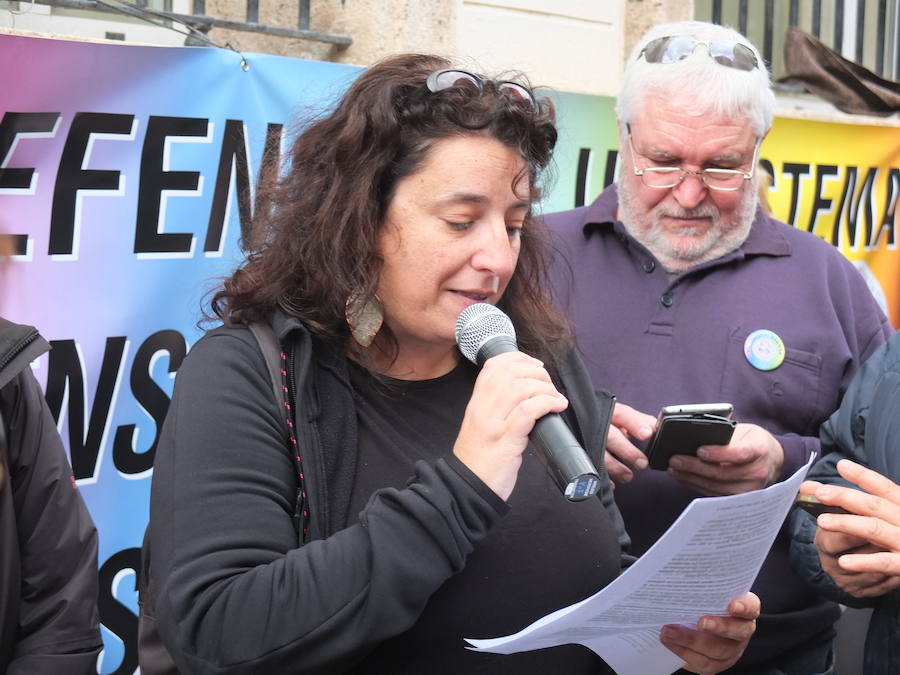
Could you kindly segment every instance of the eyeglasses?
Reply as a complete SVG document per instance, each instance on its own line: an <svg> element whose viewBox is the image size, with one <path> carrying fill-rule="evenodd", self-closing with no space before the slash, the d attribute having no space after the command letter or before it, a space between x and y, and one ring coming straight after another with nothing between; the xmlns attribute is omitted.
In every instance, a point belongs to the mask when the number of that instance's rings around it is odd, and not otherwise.
<svg viewBox="0 0 900 675"><path fill-rule="evenodd" d="M729 169L708 168L700 171L689 170L679 167L651 167L640 169L636 167L636 159L630 125L628 125L628 137L634 175L639 176L644 185L651 188L664 189L672 188L680 184L687 175L693 175L699 178L707 188L718 191L735 191L741 188L747 180L752 178L753 174L744 171ZM759 143L756 143L751 167L755 167L758 159Z"/></svg>
<svg viewBox="0 0 900 675"><path fill-rule="evenodd" d="M432 93L455 87L466 87L473 88L480 93L484 88L484 78L472 73L463 70L451 69L444 69L431 72L426 81L426 86ZM495 81L495 85L500 92L511 95L517 100L525 101L533 109L537 107L532 93L526 86L510 81Z"/></svg>
<svg viewBox="0 0 900 675"><path fill-rule="evenodd" d="M678 62L693 54L698 45L705 46L709 55L715 62L727 67L745 71L751 71L759 67L759 63L752 49L743 43L727 40L701 41L686 35L662 37L652 40L643 48L638 57L643 56L648 63L661 64L669 64Z"/></svg>

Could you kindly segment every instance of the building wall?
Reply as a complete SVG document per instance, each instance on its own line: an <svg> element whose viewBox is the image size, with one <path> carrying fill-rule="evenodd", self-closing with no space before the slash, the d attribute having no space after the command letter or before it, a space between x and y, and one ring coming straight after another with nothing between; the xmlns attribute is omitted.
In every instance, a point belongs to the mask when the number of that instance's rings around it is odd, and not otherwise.
<svg viewBox="0 0 900 675"><path fill-rule="evenodd" d="M553 2L538 0L462 0L457 28L456 53L470 58L489 73L510 69L525 71L533 83L573 92L610 95L616 91L623 60L623 22L624 2L586 2L579 0L557 0Z"/></svg>
<svg viewBox="0 0 900 675"><path fill-rule="evenodd" d="M27 31L43 34L84 39L105 39L108 32L122 35L125 42L174 46L184 45L184 36L172 30L155 26L138 19L116 14L109 14L79 10L52 8L48 5L24 1L18 2L0 1L0 30ZM187 13L190 0L173 0L173 12Z"/></svg>
<svg viewBox="0 0 900 675"><path fill-rule="evenodd" d="M310 4L310 29L318 32L351 37L354 43L347 47L295 38L286 38L234 30L214 29L208 34L218 43L228 42L242 51L276 54L298 58L362 65L369 65L389 54L401 52L423 52L447 55L453 53L459 0L345 0L312 0ZM298 0L260 0L260 23L296 30L298 26ZM206 0L207 15L239 21L243 20L245 2L241 0Z"/></svg>
<svg viewBox="0 0 900 675"><path fill-rule="evenodd" d="M657 24L694 19L694 0L626 0L623 24L624 53L626 58L643 34L652 26Z"/></svg>
<svg viewBox="0 0 900 675"><path fill-rule="evenodd" d="M217 45L230 45L243 52L257 52L366 66L389 54L400 52L424 52L441 54L483 72L524 71L533 83L571 92L612 95L617 91L625 54L643 30L655 21L691 18L694 0L346 0L311 0L310 30L352 37L353 43L346 47L302 39L215 28L208 35ZM170 45L185 44L184 34L106 13L53 9L46 5L0 0L0 26L78 38L102 39L107 32L124 34L125 42ZM259 23L294 30L298 28L299 0L259 0ZM246 20L246 0L205 0L205 14L234 21ZM173 0L173 12L191 14L192 0Z"/></svg>

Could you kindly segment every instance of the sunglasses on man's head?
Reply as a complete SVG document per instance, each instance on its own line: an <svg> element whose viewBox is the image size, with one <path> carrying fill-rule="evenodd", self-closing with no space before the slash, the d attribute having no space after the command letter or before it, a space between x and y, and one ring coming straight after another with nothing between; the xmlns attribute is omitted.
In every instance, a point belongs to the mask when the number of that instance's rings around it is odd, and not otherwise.
<svg viewBox="0 0 900 675"><path fill-rule="evenodd" d="M677 63L693 54L698 45L703 45L712 59L721 65L739 70L752 71L760 65L752 49L741 42L726 40L702 41L686 35L662 37L652 40L643 48L638 57L643 56L648 63L659 64Z"/></svg>
<svg viewBox="0 0 900 675"><path fill-rule="evenodd" d="M444 69L431 72L426 81L426 86L432 93L455 87L470 87L479 93L483 91L485 78L466 71L454 69ZM526 102L531 108L537 107L532 93L526 86L510 81L498 81L494 84L500 92L512 96L516 99Z"/></svg>

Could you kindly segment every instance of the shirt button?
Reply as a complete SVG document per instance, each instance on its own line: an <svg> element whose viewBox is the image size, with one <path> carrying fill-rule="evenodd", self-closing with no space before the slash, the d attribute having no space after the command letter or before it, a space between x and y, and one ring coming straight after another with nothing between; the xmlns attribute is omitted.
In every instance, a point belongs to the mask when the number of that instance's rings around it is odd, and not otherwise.
<svg viewBox="0 0 900 675"><path fill-rule="evenodd" d="M655 264L652 260L648 260L643 263L643 270L647 273L652 273L655 269Z"/></svg>
<svg viewBox="0 0 900 675"><path fill-rule="evenodd" d="M674 301L673 296L669 293L664 293L660 298L661 304L666 307L671 307Z"/></svg>

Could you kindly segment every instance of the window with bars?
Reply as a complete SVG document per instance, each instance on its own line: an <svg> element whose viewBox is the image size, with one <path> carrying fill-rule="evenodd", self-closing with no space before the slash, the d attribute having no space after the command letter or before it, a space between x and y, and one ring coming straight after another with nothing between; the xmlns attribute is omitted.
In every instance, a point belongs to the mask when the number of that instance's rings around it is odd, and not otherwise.
<svg viewBox="0 0 900 675"><path fill-rule="evenodd" d="M744 34L759 47L775 79L784 75L783 44L788 27L796 26L813 35L846 58L860 64L884 78L894 80L900 78L900 0L738 0L695 0L695 17L700 20L729 25Z"/></svg>
<svg viewBox="0 0 900 675"><path fill-rule="evenodd" d="M137 7L169 12L173 11L172 0L132 0Z"/></svg>
<svg viewBox="0 0 900 675"><path fill-rule="evenodd" d="M194 25L204 32L212 28L220 28L261 33L283 37L304 39L333 44L339 47L345 47L353 43L349 36L333 34L310 30L310 0L287 0L288 7L296 2L297 28L260 24L260 0L229 0L245 10L244 19L235 21L206 14L206 0L115 0L111 1L89 0L30 0L41 5L48 5L55 11L82 11L102 13L106 15L124 14L139 18L144 10L159 23L174 21ZM23 2L11 3L7 0L0 0L0 8L7 4L23 4Z"/></svg>
<svg viewBox="0 0 900 675"><path fill-rule="evenodd" d="M298 28L301 30L310 30L310 0L298 0ZM257 24L259 21L259 0L245 0L246 8L246 22L249 24ZM195 15L205 15L205 0L192 0L192 13Z"/></svg>

